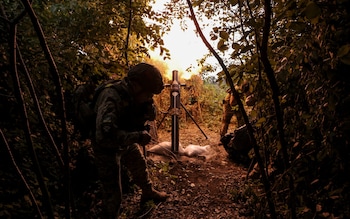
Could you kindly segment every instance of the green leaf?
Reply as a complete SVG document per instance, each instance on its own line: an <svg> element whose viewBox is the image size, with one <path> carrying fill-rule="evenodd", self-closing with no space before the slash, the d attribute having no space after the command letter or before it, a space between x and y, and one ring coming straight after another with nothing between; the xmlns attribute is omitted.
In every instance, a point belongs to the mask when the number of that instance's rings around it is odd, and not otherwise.
<svg viewBox="0 0 350 219"><path fill-rule="evenodd" d="M195 1L193 2L193 6L198 6L202 4L204 0L198 0L200 1Z"/></svg>
<svg viewBox="0 0 350 219"><path fill-rule="evenodd" d="M306 18L310 20L315 18L319 16L321 14L321 10L318 5L314 2L309 2L305 9L305 14Z"/></svg>
<svg viewBox="0 0 350 219"><path fill-rule="evenodd" d="M345 56L340 59L340 61L347 65L350 65L350 54L349 54Z"/></svg>
<svg viewBox="0 0 350 219"><path fill-rule="evenodd" d="M341 46L338 51L337 54L338 57L340 58L345 56L349 53L350 49L350 44L346 44L346 45Z"/></svg>
<svg viewBox="0 0 350 219"><path fill-rule="evenodd" d="M261 127L261 126L265 121L266 123L266 119L267 118L263 117L259 119L256 124L256 127Z"/></svg>
<svg viewBox="0 0 350 219"><path fill-rule="evenodd" d="M231 5L234 6L237 4L238 4L238 0L230 0Z"/></svg>
<svg viewBox="0 0 350 219"><path fill-rule="evenodd" d="M210 34L210 39L214 41L215 40L217 40L218 36L215 34Z"/></svg>
<svg viewBox="0 0 350 219"><path fill-rule="evenodd" d="M219 36L225 40L228 40L229 36L229 34L225 31L220 31L219 35L221 35Z"/></svg>
<svg viewBox="0 0 350 219"><path fill-rule="evenodd" d="M219 49L217 50L224 51L228 49L228 46L226 45L224 40L222 38L218 43L217 48Z"/></svg>
<svg viewBox="0 0 350 219"><path fill-rule="evenodd" d="M241 53L244 53L254 48L254 46L253 45L249 45L247 46L243 48L242 47Z"/></svg>
<svg viewBox="0 0 350 219"><path fill-rule="evenodd" d="M350 44L346 44L346 45L341 46L337 53L337 57L340 58L340 61L347 65L350 65Z"/></svg>
<svg viewBox="0 0 350 219"><path fill-rule="evenodd" d="M287 25L287 27L300 32L304 30L305 28L305 23L301 22L291 22L287 23L286 27Z"/></svg>
<svg viewBox="0 0 350 219"><path fill-rule="evenodd" d="M252 110L250 113L250 117L254 118L257 117L258 114L256 110Z"/></svg>
<svg viewBox="0 0 350 219"><path fill-rule="evenodd" d="M260 0L254 0L253 4L252 2L252 7L257 7L261 4Z"/></svg>
<svg viewBox="0 0 350 219"><path fill-rule="evenodd" d="M238 51L240 48L240 44L236 43L232 43L232 49L235 49L233 50Z"/></svg>

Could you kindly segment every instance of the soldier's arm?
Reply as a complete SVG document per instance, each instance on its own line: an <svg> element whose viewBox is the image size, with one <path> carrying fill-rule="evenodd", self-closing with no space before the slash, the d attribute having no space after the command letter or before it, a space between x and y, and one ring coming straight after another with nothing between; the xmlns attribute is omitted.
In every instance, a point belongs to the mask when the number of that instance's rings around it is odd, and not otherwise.
<svg viewBox="0 0 350 219"><path fill-rule="evenodd" d="M122 101L120 97L114 89L110 89L106 88L100 95L97 102L96 135L96 140L98 144L102 147L113 149L119 149L134 143L142 143L144 144L147 139L147 133L141 131L129 132L121 129L118 125L119 117L121 113L122 109Z"/></svg>
<svg viewBox="0 0 350 219"><path fill-rule="evenodd" d="M149 102L148 101L145 105L145 109L144 118L146 121L154 121L156 117L156 108L153 102L153 100Z"/></svg>

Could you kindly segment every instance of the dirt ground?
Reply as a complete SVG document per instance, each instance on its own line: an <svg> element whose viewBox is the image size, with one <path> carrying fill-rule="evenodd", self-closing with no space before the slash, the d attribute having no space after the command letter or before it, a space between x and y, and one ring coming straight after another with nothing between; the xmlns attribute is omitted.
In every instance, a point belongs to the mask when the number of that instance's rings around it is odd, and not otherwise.
<svg viewBox="0 0 350 219"><path fill-rule="evenodd" d="M247 168L243 166L230 161L224 148L220 143L218 133L201 127L208 139L206 139L201 131L194 124L180 129L180 144L184 147L190 144L193 144L202 146L209 145L209 152L206 157L168 156L148 153L147 158L150 172L155 188L162 191L166 191L170 196L166 202L155 204L151 203L149 208L140 209L139 201L141 196L137 190L133 193L124 195L121 218L149 218L174 219L209 218L207 219L250 218L254 217L251 208L247 207L248 200L244 198L239 194L246 185ZM158 133L159 142L167 141L171 141L171 131L160 130ZM148 145L148 150L153 145Z"/></svg>

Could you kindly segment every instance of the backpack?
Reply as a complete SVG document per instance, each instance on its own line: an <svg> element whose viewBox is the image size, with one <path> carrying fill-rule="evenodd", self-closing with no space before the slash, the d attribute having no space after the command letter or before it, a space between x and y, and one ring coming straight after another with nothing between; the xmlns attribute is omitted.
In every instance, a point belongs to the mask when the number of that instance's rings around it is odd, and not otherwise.
<svg viewBox="0 0 350 219"><path fill-rule="evenodd" d="M86 89L86 85L82 85L77 88L74 94L73 100L74 104L75 111L74 126L74 134L80 133L80 140L90 139L94 136L95 128L96 117L96 113L94 109L99 95L106 87L111 87L120 91L120 87L116 85L118 85L120 80L111 80L104 82L91 91L91 89Z"/></svg>
<svg viewBox="0 0 350 219"><path fill-rule="evenodd" d="M249 164L250 162L249 152L252 148L251 142L250 139L246 125L237 128L232 132L223 136L220 140L230 159L236 162L244 164Z"/></svg>

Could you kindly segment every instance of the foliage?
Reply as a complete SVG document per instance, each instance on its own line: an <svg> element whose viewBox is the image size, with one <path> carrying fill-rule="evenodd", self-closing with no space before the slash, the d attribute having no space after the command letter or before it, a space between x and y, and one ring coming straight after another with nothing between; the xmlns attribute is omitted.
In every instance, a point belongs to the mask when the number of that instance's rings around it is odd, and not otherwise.
<svg viewBox="0 0 350 219"><path fill-rule="evenodd" d="M143 61L147 55L147 45L151 44L155 47L164 45L161 39L163 28L157 24L147 24L143 19L158 19L159 15L152 11L148 1L131 1L119 1L115 2L105 1L83 1L79 0L63 1L34 1L32 5L45 35L51 54L60 73L67 104L69 111L70 95L78 84L83 82L95 75L101 79L113 75L118 78L122 77L130 65ZM1 143L1 166L9 166L12 159L16 162L24 177L28 182L38 204L42 207L47 200L43 200L36 176L33 171L33 163L29 154L22 129L25 123L19 116L20 108L14 94L15 90L10 63L10 25L17 25L17 41L19 50L25 65L19 64L17 69L23 92L22 93L26 106L31 135L54 207L56 214L63 215L64 203L63 190L67 189L64 185L64 172L58 164L53 151L48 142L48 137L44 133L44 129L38 121L39 116L35 109L32 95L28 91L29 84L24 76L24 67L27 69L33 82L43 115L57 145L61 145L62 141L58 115L59 107L57 95L50 71L35 30L31 21L20 1L1 1L0 43L0 95L1 129L4 133L15 158L9 158L6 148ZM37 217L33 207L33 201L26 195L27 191L12 168L1 168L1 182L0 186L2 203L0 213L1 217L11 216L16 218L29 217ZM71 139L71 154L74 161L78 145L73 144L75 139ZM91 71L82 71L85 65L91 66ZM68 123L68 129L72 135L72 125ZM42 208L45 217L47 212Z"/></svg>
<svg viewBox="0 0 350 219"><path fill-rule="evenodd" d="M283 113L285 138L289 158L281 156L281 143L278 134L275 108L272 99L273 91L264 72L260 52L265 14L264 1L254 0L196 0L192 2L199 16L207 17L214 25L210 38L222 55L235 85L239 88L247 80L258 100L250 113L251 119L255 126L257 139L267 166L274 199L280 217L289 218L290 214L286 200L291 193L285 175L293 176L298 217L332 217L345 218L350 216L349 201L349 179L345 178L349 171L350 93L349 63L350 55L350 33L349 0L326 1L322 0L273 1L271 28L268 41L268 57L278 84L278 93ZM171 24L172 19L187 17L187 7L184 1L174 0L169 3L164 13L160 14L152 11L148 1L119 1L87 0L57 1L33 1L33 7L43 28L46 39L59 70L66 96L73 91L75 86L94 75L105 77L122 77L130 65L147 59L147 44L154 48L159 47L166 58L169 54L161 37ZM12 21L16 21L18 46L34 84L44 116L57 144L62 143L57 115L57 96L41 46L28 16L17 18L24 9L20 1L1 1L0 46L0 103L1 129L5 134L19 167L28 181L39 205L43 205L42 195L28 153L23 131L24 122L20 119L18 101L15 97L14 82L11 77L9 27ZM33 100L23 76L23 65L19 65L20 79L31 126L31 133L56 212L61 215L63 209L62 184L64 174L54 158L52 148L48 147L48 139L38 121L38 117L33 105ZM222 71L217 74L220 85L194 77L184 83L188 86L181 88L181 102L193 112L200 110L201 114L196 114L195 119L213 129L217 128L221 114L221 104L226 78ZM0 169L0 185L1 203L0 217L37 217L32 207L33 203L28 197L27 192L15 174L5 147L0 146L0 165L10 167ZM262 194L254 195L249 186L235 192L234 199L243 200L252 205L256 215L267 216L267 211ZM166 88L155 100L161 112L167 112L169 104L169 93ZM282 163L285 158L292 166L287 170ZM84 63L91 66L91 71L83 72ZM72 143L72 157L79 146ZM146 25L144 18L156 21ZM186 122L186 113L182 112L182 119ZM160 113L158 121L165 115ZM242 195L250 197L248 201ZM254 207L260 202L259 208ZM182 23L184 29L187 23ZM165 122L170 122L167 116Z"/></svg>
<svg viewBox="0 0 350 219"><path fill-rule="evenodd" d="M288 187L288 183L283 176L287 173L293 175L295 191L297 195L295 202L300 217L310 215L344 217L349 217L349 208L337 203L347 202L349 197L338 193L349 190L349 181L342 177L349 168L349 162L345 157L349 156L349 139L346 133L349 131L349 114L344 112L349 109L349 61L349 1L273 1L272 6L273 13L268 45L268 57L274 71L278 83L281 106L283 110L285 139L288 145L289 158L282 158L281 153L281 146L277 135L277 126L272 99L272 91L263 70L260 60L260 50L265 14L263 1L193 1L201 13L216 21L210 38L217 43L217 50L231 54L228 68L234 82L238 85L246 79L254 85L254 91L259 100L251 114L257 116L256 133L267 163L273 166L275 171L270 175L274 190L281 191ZM282 210L288 193L282 193L274 200L281 210L279 214L290 217L286 212ZM282 159L288 159L292 165L291 169L284 169ZM216 17L214 12L216 8L220 8L220 15ZM219 80L225 80L223 73L218 73Z"/></svg>

